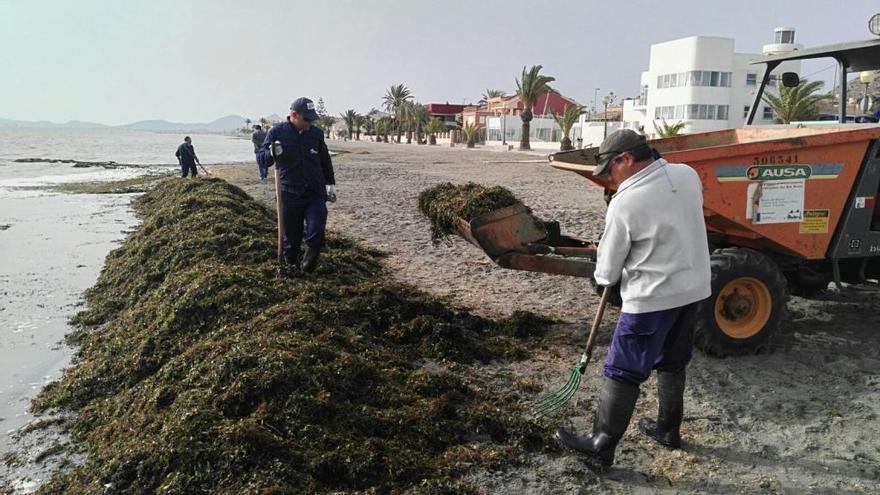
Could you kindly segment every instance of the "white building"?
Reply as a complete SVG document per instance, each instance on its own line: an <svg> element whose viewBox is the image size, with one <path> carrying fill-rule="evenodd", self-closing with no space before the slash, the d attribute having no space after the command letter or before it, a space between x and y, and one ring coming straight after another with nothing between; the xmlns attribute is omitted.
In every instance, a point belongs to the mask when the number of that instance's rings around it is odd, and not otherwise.
<svg viewBox="0 0 880 495"><path fill-rule="evenodd" d="M763 74L763 66L749 64L763 54L736 53L733 39L729 38L695 36L651 45L649 69L641 74L641 88L639 98L625 100L623 115L624 127L643 130L648 136L656 136L655 124L660 127L664 119L669 124L684 122L684 133L704 132L743 126ZM764 55L794 50L803 47L794 43L795 30L791 28L775 28L775 42L762 47ZM800 61L784 62L774 71L766 91L775 91L776 80L782 72L800 72ZM770 106L762 103L753 122L758 125L774 123L775 117Z"/></svg>

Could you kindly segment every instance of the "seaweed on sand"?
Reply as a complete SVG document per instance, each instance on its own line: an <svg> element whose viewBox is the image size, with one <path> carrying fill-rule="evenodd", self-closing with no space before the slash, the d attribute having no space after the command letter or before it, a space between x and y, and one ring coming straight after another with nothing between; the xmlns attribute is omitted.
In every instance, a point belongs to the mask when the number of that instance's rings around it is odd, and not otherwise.
<svg viewBox="0 0 880 495"><path fill-rule="evenodd" d="M537 326L547 322L518 313L506 321L491 321L448 306L413 289L390 281L378 261L378 255L338 236L331 236L321 265L314 275L285 279L274 276L273 215L239 189L218 179L187 181L172 179L161 183L134 202L142 222L109 257L97 284L86 292L87 309L74 318L80 326L72 340L78 347L74 365L38 395L33 404L35 411L54 409L75 412L70 433L87 456L82 464L56 473L40 489L40 493L171 494L391 493L408 489L417 493L466 493L472 490L458 480L469 469L511 466L527 452L547 448L545 427L525 420L516 389L497 390L468 372L481 362L526 356L523 340L535 335L521 325Z"/></svg>
<svg viewBox="0 0 880 495"><path fill-rule="evenodd" d="M471 182L457 186L448 182L439 184L421 192L418 199L419 209L431 222L432 241L437 242L446 238L455 232L457 217L466 221L483 214L516 204L519 200L508 190L499 186L487 187Z"/></svg>

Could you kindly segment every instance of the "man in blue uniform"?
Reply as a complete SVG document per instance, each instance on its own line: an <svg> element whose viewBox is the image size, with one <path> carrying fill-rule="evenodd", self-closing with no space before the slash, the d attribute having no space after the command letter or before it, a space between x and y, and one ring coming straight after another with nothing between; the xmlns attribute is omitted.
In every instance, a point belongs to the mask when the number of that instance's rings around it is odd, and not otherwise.
<svg viewBox="0 0 880 495"><path fill-rule="evenodd" d="M254 151L256 155L264 142L267 135L267 133L259 124L253 126L254 130L252 134L252 142L254 146ZM265 182L268 176L268 168L258 162L259 175L261 182Z"/></svg>
<svg viewBox="0 0 880 495"><path fill-rule="evenodd" d="M320 251L323 246L327 214L326 201L334 202L336 198L334 173L329 152L321 129L310 124L318 118L314 103L309 98L298 98L291 105L287 121L276 125L269 131L257 154L258 163L265 167L275 165L279 174L281 206L284 228L284 256L288 264L299 267L306 273L315 269ZM300 246L304 240L306 245L304 254L300 255ZM273 147L278 164L273 158Z"/></svg>
<svg viewBox="0 0 880 495"><path fill-rule="evenodd" d="M195 153L194 148L191 143L191 138L186 136L183 143L177 148L176 155L181 166L182 175L183 179L187 177L188 173L193 177L197 177L197 168L196 164L200 163L198 158Z"/></svg>

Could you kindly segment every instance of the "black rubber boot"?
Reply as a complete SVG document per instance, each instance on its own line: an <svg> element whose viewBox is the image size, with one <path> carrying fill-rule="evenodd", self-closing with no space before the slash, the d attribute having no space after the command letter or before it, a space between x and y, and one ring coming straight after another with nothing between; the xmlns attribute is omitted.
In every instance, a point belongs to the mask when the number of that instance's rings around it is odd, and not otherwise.
<svg viewBox="0 0 880 495"><path fill-rule="evenodd" d="M565 446L585 454L587 463L592 470L599 472L605 472L613 463L616 447L628 427L639 393L639 387L631 384L620 382L605 378L594 422L592 433L584 436L577 436L563 429L557 429L553 436L558 441Z"/></svg>
<svg viewBox="0 0 880 495"><path fill-rule="evenodd" d="M308 273L312 272L317 267L318 259L320 252L320 248L310 246L306 246L304 254L302 258L301 268L303 272Z"/></svg>
<svg viewBox="0 0 880 495"><path fill-rule="evenodd" d="M686 378L685 371L675 373L663 372L657 372L658 408L657 421L644 417L639 423L639 431L652 438L665 447L672 449L677 449L681 447L680 428L683 417L683 397Z"/></svg>

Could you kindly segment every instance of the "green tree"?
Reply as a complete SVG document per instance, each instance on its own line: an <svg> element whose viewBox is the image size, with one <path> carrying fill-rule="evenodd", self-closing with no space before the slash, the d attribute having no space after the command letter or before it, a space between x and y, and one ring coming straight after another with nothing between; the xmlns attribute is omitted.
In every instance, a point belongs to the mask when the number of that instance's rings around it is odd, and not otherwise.
<svg viewBox="0 0 880 495"><path fill-rule="evenodd" d="M445 132L447 129L446 125L437 118L432 118L428 123L425 129L429 136L429 144L436 145L436 135L439 133Z"/></svg>
<svg viewBox="0 0 880 495"><path fill-rule="evenodd" d="M476 124L472 122L468 122L463 129L466 136L467 148L475 148L475 139L478 128Z"/></svg>
<svg viewBox="0 0 880 495"><path fill-rule="evenodd" d="M411 123L414 127L417 144L423 144L422 136L424 127L427 125L431 118L431 114L426 105L415 103L411 109Z"/></svg>
<svg viewBox="0 0 880 495"><path fill-rule="evenodd" d="M585 107L578 104L572 104L567 106L561 115L553 114L553 118L560 127L563 135L561 142L560 150L565 151L575 149L569 136L569 135L574 124L576 123Z"/></svg>
<svg viewBox="0 0 880 495"><path fill-rule="evenodd" d="M364 115L358 115L355 124L355 137L359 142L361 131L367 126L367 122L371 120L368 116Z"/></svg>
<svg viewBox="0 0 880 495"><path fill-rule="evenodd" d="M662 138L666 138L678 136L682 134L682 131L685 125L684 121L679 121L673 124L668 124L666 120L662 118L662 122L660 126L657 125L656 121L653 121L653 124L658 135Z"/></svg>
<svg viewBox="0 0 880 495"><path fill-rule="evenodd" d="M403 84L398 84L390 87L383 99L384 106L387 111L395 115L397 126L397 141L399 144L402 134L402 123L404 119L401 118L404 108L404 102L411 100L413 96L410 90Z"/></svg>
<svg viewBox="0 0 880 495"><path fill-rule="evenodd" d="M359 115L356 111L352 109L348 109L345 113L341 114L342 119L346 126L348 131L349 138L354 137L354 128L357 127Z"/></svg>
<svg viewBox="0 0 880 495"><path fill-rule="evenodd" d="M822 87L824 83L820 81L812 81L802 80L797 86L791 87L780 86L778 95L768 93L763 96L763 101L769 105L775 113L779 122L786 124L799 120L811 120L816 118L819 112L817 106L819 102L828 97L827 95L816 94Z"/></svg>
<svg viewBox="0 0 880 495"><path fill-rule="evenodd" d="M487 89L485 93L483 93L481 99L478 103L482 104L486 104L490 98L501 97L506 96L506 92L502 90L496 89Z"/></svg>
<svg viewBox="0 0 880 495"><path fill-rule="evenodd" d="M516 79L517 93L523 105L523 110L521 114L522 126L522 135L520 143L520 150L530 150L530 142L529 137L530 127L530 123L533 118L533 106L539 97L551 89L549 83L555 81L554 77L539 74L543 66L534 64L527 72L525 67L523 67L521 78Z"/></svg>
<svg viewBox="0 0 880 495"><path fill-rule="evenodd" d="M326 136L331 137L332 128L336 121L336 118L328 115L324 115L319 118L317 122L319 127L321 128Z"/></svg>

